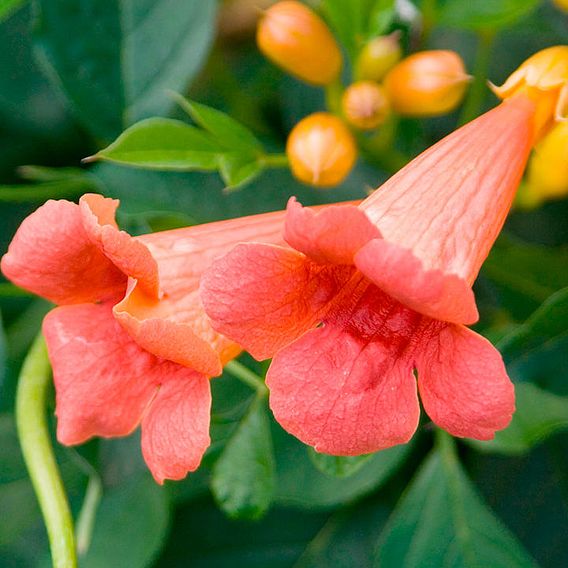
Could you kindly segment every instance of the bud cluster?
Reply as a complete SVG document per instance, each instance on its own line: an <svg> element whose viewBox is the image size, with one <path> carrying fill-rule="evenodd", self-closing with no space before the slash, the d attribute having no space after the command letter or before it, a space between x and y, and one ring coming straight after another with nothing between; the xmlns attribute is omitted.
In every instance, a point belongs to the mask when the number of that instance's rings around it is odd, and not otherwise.
<svg viewBox="0 0 568 568"><path fill-rule="evenodd" d="M450 112L458 106L463 98L470 78L460 57L455 52L438 50L418 52L403 59L399 32L373 38L362 47L353 65L353 82L343 90L340 77L343 66L342 51L327 24L311 9L296 0L284 0L275 4L261 14L257 31L257 43L261 51L267 58L290 74L310 84L323 87L331 91L344 91L338 101L337 117L329 113L316 113L299 122L292 131L287 146L287 154L293 174L304 183L324 187L337 184L347 176L356 161L357 147L353 131L373 131L385 123L392 114L416 117L436 116Z"/></svg>

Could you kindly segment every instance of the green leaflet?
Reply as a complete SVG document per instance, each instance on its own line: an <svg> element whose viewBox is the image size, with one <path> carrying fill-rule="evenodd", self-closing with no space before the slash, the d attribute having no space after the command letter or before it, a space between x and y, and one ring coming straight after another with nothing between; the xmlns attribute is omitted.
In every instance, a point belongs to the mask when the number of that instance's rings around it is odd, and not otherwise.
<svg viewBox="0 0 568 568"><path fill-rule="evenodd" d="M113 139L126 127L148 116L165 114L171 107L171 102L165 89L184 90L200 68L211 44L217 2L210 0L110 0L103 3L96 0L84 0L79 10L75 0L37 0L36 37L42 60L57 77L60 85L81 121L94 136L103 140Z"/></svg>
<svg viewBox="0 0 568 568"><path fill-rule="evenodd" d="M275 467L270 429L265 396L256 396L246 414L229 440L213 469L211 487L214 496L222 509L231 517L255 519L265 514L272 500L275 483Z"/></svg>
<svg viewBox="0 0 568 568"><path fill-rule="evenodd" d="M455 453L443 447L454 442L444 433L444 443L429 456L398 504L382 534L378 549L376 566L382 568L480 568L484 567L499 568L535 568L535 564L511 533L493 514L483 502L462 469Z"/></svg>

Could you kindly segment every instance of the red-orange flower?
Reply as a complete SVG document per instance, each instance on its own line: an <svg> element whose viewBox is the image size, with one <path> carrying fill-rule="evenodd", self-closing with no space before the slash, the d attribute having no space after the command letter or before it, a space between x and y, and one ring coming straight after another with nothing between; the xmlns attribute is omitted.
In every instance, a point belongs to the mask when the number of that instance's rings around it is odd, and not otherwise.
<svg viewBox="0 0 568 568"><path fill-rule="evenodd" d="M290 247L243 243L214 263L201 279L202 301L217 330L245 346L258 360L275 355L267 377L273 414L285 429L323 453L353 455L375 451L410 440L419 421L418 393L431 420L455 436L490 439L495 431L507 427L514 410L514 390L498 351L485 339L463 326L476 322L478 315L471 286L503 224L524 169L533 140L534 102L520 94L448 136L407 165L359 206L331 206L316 214L290 200L283 236Z"/></svg>
<svg viewBox="0 0 568 568"><path fill-rule="evenodd" d="M197 468L208 445L211 397L208 377L220 374L223 364L238 354L241 347L214 332L203 310L197 292L200 275L215 257L227 251L238 242L257 239L267 242L279 242L283 213L268 214L134 237L118 229L114 217L118 201L97 195L84 195L78 205L67 201L49 201L22 222L1 264L2 273L15 283L59 305L45 317L43 328L53 369L56 390L57 436L63 444L79 444L94 436L110 437L127 435L141 423L143 455L156 480L179 479Z"/></svg>

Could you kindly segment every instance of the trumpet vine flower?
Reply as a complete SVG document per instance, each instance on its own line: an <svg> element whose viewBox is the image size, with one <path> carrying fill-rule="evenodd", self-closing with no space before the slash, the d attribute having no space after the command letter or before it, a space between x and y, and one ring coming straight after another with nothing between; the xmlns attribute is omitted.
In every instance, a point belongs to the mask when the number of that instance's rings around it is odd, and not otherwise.
<svg viewBox="0 0 568 568"><path fill-rule="evenodd" d="M485 339L466 327L479 318L471 287L506 218L534 142L538 104L523 91L445 138L407 165L359 205L330 206L317 213L303 208L293 199L289 202L284 232L285 246L251 243L239 245L211 265L201 280L202 302L216 330L244 346L257 360L274 356L267 376L272 412L285 429L320 452L338 455L356 455L375 451L408 441L416 430L420 412L419 397L432 421L453 435L486 440L508 425L514 410L514 389L498 351Z"/></svg>
<svg viewBox="0 0 568 568"><path fill-rule="evenodd" d="M221 374L223 364L238 354L241 347L214 332L198 298L198 284L201 274L217 255L223 254L238 242L258 239L267 242L279 242L284 214L274 213L133 237L118 229L114 217L119 201L92 194L82 196L78 205L67 201L49 201L23 221L1 262L2 273L16 284L57 304L44 320L43 329L53 370L56 393L57 435L59 442L68 445L79 444L94 436L110 437L127 435L141 423L143 456L156 480L179 479L197 468L210 442L209 429L211 398L209 377Z"/></svg>

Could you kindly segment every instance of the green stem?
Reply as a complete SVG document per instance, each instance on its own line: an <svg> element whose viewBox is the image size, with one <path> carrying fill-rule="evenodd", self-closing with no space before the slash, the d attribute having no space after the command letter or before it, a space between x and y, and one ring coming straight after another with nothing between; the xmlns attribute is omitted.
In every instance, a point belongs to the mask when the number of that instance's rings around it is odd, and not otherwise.
<svg viewBox="0 0 568 568"><path fill-rule="evenodd" d="M261 159L262 163L266 166L270 168L284 168L289 166L289 162L288 158L286 154L270 154L264 155Z"/></svg>
<svg viewBox="0 0 568 568"><path fill-rule="evenodd" d="M260 394L267 394L268 390L262 378L245 366L237 361L233 360L225 365L225 370L245 384L256 390Z"/></svg>
<svg viewBox="0 0 568 568"><path fill-rule="evenodd" d="M460 126L474 119L479 113L485 97L486 81L493 47L496 35L494 31L489 30L479 32L478 37L478 44L474 66L474 78L471 85L458 122Z"/></svg>
<svg viewBox="0 0 568 568"><path fill-rule="evenodd" d="M358 145L364 153L369 161L373 163L380 168L390 173L395 173L409 162L410 158L395 148L394 144L400 122L400 118L397 114L392 114L376 133L369 137L361 134L357 134Z"/></svg>
<svg viewBox="0 0 568 568"><path fill-rule="evenodd" d="M422 21L422 31L420 39L420 46L423 47L427 42L437 19L437 0L423 0L421 7Z"/></svg>
<svg viewBox="0 0 568 568"><path fill-rule="evenodd" d="M77 567L72 518L65 492L54 456L47 424L46 400L50 381L50 367L43 338L40 333L34 342L24 362L18 384L16 400L16 420L21 449L35 492L39 502L47 529L54 568L73 568Z"/></svg>
<svg viewBox="0 0 568 568"><path fill-rule="evenodd" d="M443 430L439 428L435 428L435 443L437 448L444 459L452 461L456 459L457 456L456 451L456 445L454 440L452 436Z"/></svg>
<svg viewBox="0 0 568 568"><path fill-rule="evenodd" d="M77 551L80 556L84 556L88 550L91 542L96 515L103 493L102 483L98 474L95 472L90 475L85 496L82 507L77 519L76 528Z"/></svg>
<svg viewBox="0 0 568 568"><path fill-rule="evenodd" d="M9 283L0 283L0 297L30 297L33 295L29 292L28 292Z"/></svg>
<svg viewBox="0 0 568 568"><path fill-rule="evenodd" d="M343 93L343 86L339 78L329 84L325 86L325 103L328 110L330 112L337 115L341 115L342 112L341 107L341 101Z"/></svg>

